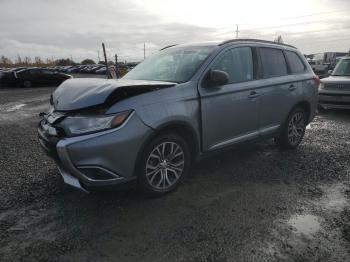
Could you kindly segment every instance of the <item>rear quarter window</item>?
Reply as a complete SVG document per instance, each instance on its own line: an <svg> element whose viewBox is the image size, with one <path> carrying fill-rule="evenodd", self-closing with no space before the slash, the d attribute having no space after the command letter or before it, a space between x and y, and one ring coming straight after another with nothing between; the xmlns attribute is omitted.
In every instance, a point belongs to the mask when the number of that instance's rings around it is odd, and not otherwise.
<svg viewBox="0 0 350 262"><path fill-rule="evenodd" d="M278 49L271 48L267 48L263 47L265 48L259 48L260 52L261 61L263 70L263 77L266 78L274 77L283 76L288 74L286 61L282 50Z"/></svg>
<svg viewBox="0 0 350 262"><path fill-rule="evenodd" d="M291 74L295 74L304 72L305 70L305 66L298 54L294 53L296 52L289 51L285 51L286 58L289 66L290 72Z"/></svg>

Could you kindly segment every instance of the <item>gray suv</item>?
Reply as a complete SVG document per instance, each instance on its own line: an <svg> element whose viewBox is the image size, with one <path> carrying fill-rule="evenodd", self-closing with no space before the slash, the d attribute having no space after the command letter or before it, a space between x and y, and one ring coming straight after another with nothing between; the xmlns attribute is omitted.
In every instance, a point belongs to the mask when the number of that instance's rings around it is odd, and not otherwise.
<svg viewBox="0 0 350 262"><path fill-rule="evenodd" d="M245 142L273 138L280 147L290 149L298 146L304 135L306 125L314 118L316 110L319 80L301 53L293 46L259 40L241 39L215 43L199 43L184 45L169 46L144 61L119 80L91 79L70 79L61 84L51 96L52 109L42 117L38 129L39 141L45 152L55 159L59 170L66 183L86 191L99 187L114 185L136 180L140 189L151 195L160 195L174 190L187 173L192 162L214 152Z"/></svg>

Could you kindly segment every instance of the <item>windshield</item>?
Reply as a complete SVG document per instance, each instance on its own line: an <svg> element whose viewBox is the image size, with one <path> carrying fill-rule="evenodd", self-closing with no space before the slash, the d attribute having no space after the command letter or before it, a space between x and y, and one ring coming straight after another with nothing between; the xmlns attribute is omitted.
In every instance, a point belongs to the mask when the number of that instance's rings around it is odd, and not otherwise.
<svg viewBox="0 0 350 262"><path fill-rule="evenodd" d="M334 70L332 75L341 76L349 76L350 74L350 59L343 59L339 61Z"/></svg>
<svg viewBox="0 0 350 262"><path fill-rule="evenodd" d="M123 77L124 79L141 80L146 80L163 81L180 83L188 81L198 69L199 67L212 51L215 46L202 46L200 47L170 48L159 52L156 54L148 58L138 65Z"/></svg>

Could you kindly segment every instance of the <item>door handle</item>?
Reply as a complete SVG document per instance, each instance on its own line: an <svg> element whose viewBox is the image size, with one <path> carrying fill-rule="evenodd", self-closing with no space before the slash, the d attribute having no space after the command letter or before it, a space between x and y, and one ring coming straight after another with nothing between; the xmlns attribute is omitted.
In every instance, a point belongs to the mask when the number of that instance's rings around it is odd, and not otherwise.
<svg viewBox="0 0 350 262"><path fill-rule="evenodd" d="M288 89L290 91L294 91L296 89L296 85L295 87L293 84L291 84Z"/></svg>
<svg viewBox="0 0 350 262"><path fill-rule="evenodd" d="M254 99L252 98L256 98L260 95L255 91L251 91L251 92L248 97L249 98Z"/></svg>

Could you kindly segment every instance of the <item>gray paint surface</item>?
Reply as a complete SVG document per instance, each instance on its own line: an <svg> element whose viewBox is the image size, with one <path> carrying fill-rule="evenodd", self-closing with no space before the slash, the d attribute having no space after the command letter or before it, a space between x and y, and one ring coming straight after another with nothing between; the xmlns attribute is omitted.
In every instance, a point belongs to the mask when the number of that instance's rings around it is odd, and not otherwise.
<svg viewBox="0 0 350 262"><path fill-rule="evenodd" d="M314 75L311 68L301 54L295 48L274 44L244 41L225 44L217 47L197 71L189 82L177 84L157 81L127 80L75 79L64 82L53 94L53 101L56 110L68 111L103 104L112 93L119 88L133 88L137 86L163 86L169 88L159 88L153 91L126 98L114 104L105 113L111 114L133 109L135 113L122 129L103 135L93 135L87 139L77 142L75 138L65 138L66 142L65 147L72 161L75 166L100 166L124 177L133 177L137 158L139 152L152 133L166 125L173 124L183 124L189 127L194 133L199 146L197 151L201 154L245 141L276 135L286 119L290 111L299 103L308 103L310 110L309 122L314 118L317 104L317 88L313 79ZM226 50L239 46L249 46L254 48L262 46L295 51L304 61L306 68L305 73L265 79L258 79L251 81L209 88L203 85L204 78L217 58ZM252 92L257 94L252 97Z"/></svg>

